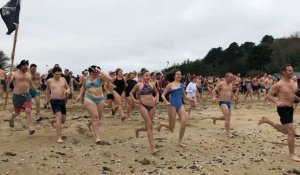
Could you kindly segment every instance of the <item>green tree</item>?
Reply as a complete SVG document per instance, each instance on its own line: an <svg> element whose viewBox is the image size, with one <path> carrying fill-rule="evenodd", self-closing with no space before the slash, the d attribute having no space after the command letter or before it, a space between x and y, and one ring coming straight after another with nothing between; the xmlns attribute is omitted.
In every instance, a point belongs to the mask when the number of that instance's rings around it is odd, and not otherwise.
<svg viewBox="0 0 300 175"><path fill-rule="evenodd" d="M259 70L263 72L265 71L265 65L271 61L272 54L272 50L269 46L265 45L259 45L254 48L249 56L248 60L251 68L254 68L255 70Z"/></svg>
<svg viewBox="0 0 300 175"><path fill-rule="evenodd" d="M8 68L8 64L9 58L5 55L3 51L0 51L0 64L3 69L7 69Z"/></svg>
<svg viewBox="0 0 300 175"><path fill-rule="evenodd" d="M274 40L273 36L269 35L266 35L262 38L261 43L262 44L268 44L269 45L273 43L274 41Z"/></svg>

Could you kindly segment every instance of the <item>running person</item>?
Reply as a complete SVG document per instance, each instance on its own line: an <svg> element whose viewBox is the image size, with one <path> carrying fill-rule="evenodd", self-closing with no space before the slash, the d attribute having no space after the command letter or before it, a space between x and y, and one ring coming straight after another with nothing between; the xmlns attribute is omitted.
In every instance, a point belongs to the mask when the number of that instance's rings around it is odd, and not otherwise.
<svg viewBox="0 0 300 175"><path fill-rule="evenodd" d="M142 131L146 131L147 133L148 138L150 146L150 150L152 154L159 152L159 149L155 148L155 146L153 136L153 120L155 116L154 104L159 102L159 95L156 88L154 83L150 81L150 75L149 71L145 70L144 69L141 73L142 79L141 77L141 82L138 82L134 87L130 93L131 98L132 98L135 103L139 104L139 111L144 120L145 124L145 126L135 128L135 132L137 139L139 136L139 132ZM139 100L136 99L135 94L138 93L139 99ZM155 94L155 99L154 101L153 95L153 91Z"/></svg>
<svg viewBox="0 0 300 175"><path fill-rule="evenodd" d="M1 64L0 67L0 102L2 100L3 96L3 91L6 89L5 85L6 87L6 82L5 84L6 78L6 74L4 70L3 71Z"/></svg>
<svg viewBox="0 0 300 175"><path fill-rule="evenodd" d="M84 79L83 85L81 88L79 97L76 99L82 101L84 98L84 106L87 111L91 116L91 120L89 121L87 125L89 129L89 131L93 133L95 140L97 144L101 144L102 142L100 138L99 133L98 123L102 116L104 108L105 100L102 87L103 82L107 82L112 81L112 78L108 75L102 72L100 68L100 67L93 65L88 68L88 70L90 75L85 81Z"/></svg>
<svg viewBox="0 0 300 175"><path fill-rule="evenodd" d="M190 106L187 111L188 111L188 116L189 118L192 109L196 107L197 101L196 96L197 98L197 90L198 92L197 85L197 77L195 76L193 76L190 78L191 82L190 81L186 88L187 97L188 97L194 100L194 102L190 103Z"/></svg>
<svg viewBox="0 0 300 175"><path fill-rule="evenodd" d="M29 92L33 99L34 99L36 107L36 121L39 122L43 120L43 119L40 115L40 93L37 91L33 89L30 89ZM31 64L30 67L30 71L32 79L33 82L36 88L40 88L41 86L41 76L39 72L37 72L37 65L35 64Z"/></svg>
<svg viewBox="0 0 300 175"><path fill-rule="evenodd" d="M70 89L67 82L65 78L62 77L62 69L59 67L53 67L52 72L54 77L47 80L46 97L46 101L47 105L50 103L53 112L55 116L55 117L51 122L52 127L56 129L57 135L57 143L63 143L62 137L61 134L61 124L64 124L66 119L66 101L69 96L70 92Z"/></svg>
<svg viewBox="0 0 300 175"><path fill-rule="evenodd" d="M252 101L253 89L252 88L251 77L247 77L246 79L245 77L245 81L244 79L246 88L247 92L246 90L245 100L246 102L248 95L249 95Z"/></svg>
<svg viewBox="0 0 300 175"><path fill-rule="evenodd" d="M179 117L179 118L181 125L179 133L179 136L178 145L185 148L186 146L183 142L183 138L185 131L186 123L187 121L185 113L186 112L184 107L182 104L182 97L183 97L191 102L194 102L194 100L190 98L187 97L184 92L184 86L181 82L182 76L181 71L177 69L175 69L169 74L168 78L171 83L168 84L164 90L162 94L162 98L168 110L169 121L168 123L160 122L158 125L157 130L160 131L162 127L165 127L172 131L175 127L176 117L176 113ZM170 101L166 100L166 96L169 92L170 96Z"/></svg>
<svg viewBox="0 0 300 175"><path fill-rule="evenodd" d="M14 85L13 93L13 97L12 102L13 100L14 111L11 118L9 122L9 127L14 127L14 121L17 116L19 116L22 110L25 110L27 120L27 124L29 129L29 134L31 135L35 133L35 130L32 124L32 115L31 110L32 106L31 97L29 90L30 88L36 90L37 90L32 80L31 74L28 71L29 61L27 60L22 60L18 66L17 67L17 71L9 75L7 84L10 84L12 81Z"/></svg>
<svg viewBox="0 0 300 175"><path fill-rule="evenodd" d="M113 110L112 112L114 116L119 109L121 116L121 120L123 120L125 119L122 108L122 97L125 87L126 84L124 79L123 76L123 70L119 68L115 70L116 76L116 77L113 82L114 82L115 88L113 91L114 101L115 107L114 105Z"/></svg>
<svg viewBox="0 0 300 175"><path fill-rule="evenodd" d="M134 79L135 77L135 76L131 71L128 75L128 79L126 83L125 94L125 98L127 102L128 106L127 104L127 119L130 120L131 118L131 112L133 109L135 105L132 98L131 99L130 93L131 91L137 83ZM122 118L123 120L126 118Z"/></svg>
<svg viewBox="0 0 300 175"><path fill-rule="evenodd" d="M213 117L212 120L213 120L213 124L216 124L216 121L219 120L223 120L225 121L224 125L225 125L226 134L228 138L232 138L233 136L230 131L230 127L231 109L231 100L234 96L233 95L232 83L233 79L233 74L231 73L226 73L224 81L219 82L213 90L212 92L213 96L213 102L216 102L217 99L219 100L219 106L223 114L223 116L218 118L217 117ZM217 91L219 95L218 98L217 97Z"/></svg>
<svg viewBox="0 0 300 175"><path fill-rule="evenodd" d="M286 135L287 135L287 142L289 150L289 154L288 158L294 161L300 162L300 158L296 155L294 151L295 147L295 130L293 124L293 103L295 99L300 99L295 94L297 90L295 83L291 78L293 77L293 67L290 65L285 65L282 69L281 71L282 75L281 80L271 87L270 91L267 96L268 100L269 100L276 104L277 108L277 111L280 117L280 120L281 124L279 124L275 123L268 119L269 118L264 117L259 121L258 125L263 124L265 123L270 125L275 129L280 132ZM277 99L275 98L275 94L279 98Z"/></svg>

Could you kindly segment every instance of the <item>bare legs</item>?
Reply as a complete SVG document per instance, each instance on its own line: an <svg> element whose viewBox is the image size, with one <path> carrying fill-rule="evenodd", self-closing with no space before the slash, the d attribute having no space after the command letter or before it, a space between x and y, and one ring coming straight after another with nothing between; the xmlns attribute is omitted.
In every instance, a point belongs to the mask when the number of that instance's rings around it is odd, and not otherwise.
<svg viewBox="0 0 300 175"><path fill-rule="evenodd" d="M104 102L98 103L100 104L95 104L95 103L88 99L85 99L84 102L85 108L91 116L91 120L89 121L87 125L89 129L93 134L94 137L97 144L100 144L101 142L100 136L99 135L99 131L98 124L100 119L101 119L103 111L104 106Z"/></svg>
<svg viewBox="0 0 300 175"><path fill-rule="evenodd" d="M130 120L131 118L130 114L131 116L131 111L132 111L135 105L131 97L129 96L130 97L126 97L127 105L128 103L127 108L127 119Z"/></svg>
<svg viewBox="0 0 300 175"><path fill-rule="evenodd" d="M300 162L300 158L296 155L294 151L295 143L295 130L293 124L291 123L280 125L282 124L277 124L273 122L267 118L266 117L262 117L258 124L258 125L263 124L268 124L278 131L286 135L287 135L287 142L289 150L289 154L288 158L294 161Z"/></svg>
<svg viewBox="0 0 300 175"><path fill-rule="evenodd" d="M226 132L226 134L228 138L232 138L233 136L230 131L230 122L231 112L230 108L228 108L226 104L222 104L220 107L221 111L222 111L223 115L222 117L214 117L212 118L213 122L213 124L216 124L216 121L219 120L223 120L225 121L224 124Z"/></svg>
<svg viewBox="0 0 300 175"><path fill-rule="evenodd" d="M168 106L168 111L169 121L168 123L160 122L157 128L158 131L160 131L162 127L165 127L172 131L175 127L176 117L176 111L175 107L171 106ZM186 146L187 145L183 144L183 137L185 132L186 122L185 110L183 106L181 106L177 113L178 114L181 125L180 127L179 136L178 145L185 148Z"/></svg>
<svg viewBox="0 0 300 175"><path fill-rule="evenodd" d="M25 110L27 122L27 125L29 129L29 134L32 135L35 133L35 130L32 123L32 119L31 110L30 108L26 108ZM13 112L10 120L9 125L10 127L14 127L14 121L16 117L20 115L20 111L18 112Z"/></svg>
<svg viewBox="0 0 300 175"><path fill-rule="evenodd" d="M54 118L51 122L52 127L56 129L57 135L57 142L59 143L63 143L61 132L61 125L65 123L65 121L66 115L64 115L60 112L56 112L55 115L55 120Z"/></svg>
<svg viewBox="0 0 300 175"><path fill-rule="evenodd" d="M188 111L188 117L189 117L192 109L196 107L197 101L195 96L194 98L192 97L193 98L195 102L193 103L191 102L190 106L187 111Z"/></svg>
<svg viewBox="0 0 300 175"><path fill-rule="evenodd" d="M124 116L122 108L122 97L115 91L113 91L114 98L114 102L115 106L113 107L113 111L114 115L119 109L121 115L121 119L123 120L125 119Z"/></svg>
<svg viewBox="0 0 300 175"><path fill-rule="evenodd" d="M148 138L149 142L150 148L151 153L154 154L160 151L159 149L155 148L154 140L153 135L153 127L152 122L154 118L155 114L155 113L154 109L152 109L148 112L146 108L141 105L139 107L139 111L145 122L145 126L135 128L135 132L137 139L139 135L140 130L141 131L146 131L147 133Z"/></svg>

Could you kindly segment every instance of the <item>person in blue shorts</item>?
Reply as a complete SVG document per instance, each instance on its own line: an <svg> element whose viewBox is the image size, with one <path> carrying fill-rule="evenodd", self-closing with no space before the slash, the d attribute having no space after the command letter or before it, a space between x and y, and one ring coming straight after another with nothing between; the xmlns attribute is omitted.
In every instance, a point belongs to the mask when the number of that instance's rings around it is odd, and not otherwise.
<svg viewBox="0 0 300 175"><path fill-rule="evenodd" d="M226 73L224 80L224 81L219 82L216 86L212 91L213 97L213 102L219 101L219 106L223 114L223 116L221 117L214 117L212 118L213 122L213 124L216 124L216 121L219 120L224 120L225 122L225 126L226 134L228 138L232 138L233 136L230 131L230 127L231 109L231 99L235 99L233 92L232 81L233 83L233 74L231 73ZM218 97L217 95L218 93Z"/></svg>

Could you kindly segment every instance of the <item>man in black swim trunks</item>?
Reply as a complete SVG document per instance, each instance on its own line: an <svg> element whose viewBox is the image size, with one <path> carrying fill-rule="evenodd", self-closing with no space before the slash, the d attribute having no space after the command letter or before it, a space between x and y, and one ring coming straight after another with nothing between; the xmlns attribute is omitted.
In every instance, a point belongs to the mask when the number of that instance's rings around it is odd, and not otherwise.
<svg viewBox="0 0 300 175"><path fill-rule="evenodd" d="M66 117L66 102L65 102L70 93L70 89L65 78L61 77L62 76L62 72L61 68L57 67L54 67L52 71L54 77L47 80L46 99L47 104L49 104L50 102L55 118L51 122L52 127L56 129L57 135L57 142L59 143L63 143L62 137L61 134L61 125L65 123Z"/></svg>
<svg viewBox="0 0 300 175"><path fill-rule="evenodd" d="M297 90L295 83L291 78L293 77L293 67L290 65L285 65L282 69L282 76L281 80L272 86L269 93L267 95L268 100L272 101L273 102L277 105L277 111L280 117L280 120L281 124L279 124L275 123L268 119L269 118L264 117L259 121L258 125L265 123L270 125L278 131L286 135L287 135L287 141L289 150L289 154L288 158L294 161L300 162L300 158L296 155L294 151L295 143L295 130L293 124L293 103L295 99L300 99L294 94ZM277 99L275 98L275 94L279 98Z"/></svg>

